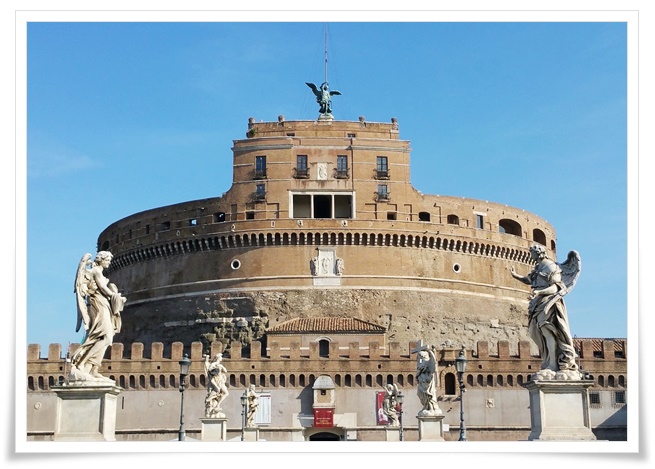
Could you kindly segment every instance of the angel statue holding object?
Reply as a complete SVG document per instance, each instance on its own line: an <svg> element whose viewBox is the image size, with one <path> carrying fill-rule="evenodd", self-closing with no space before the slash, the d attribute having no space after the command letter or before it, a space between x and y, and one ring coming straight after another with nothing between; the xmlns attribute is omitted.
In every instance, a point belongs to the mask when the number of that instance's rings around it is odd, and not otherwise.
<svg viewBox="0 0 655 469"><path fill-rule="evenodd" d="M85 332L84 341L71 358L72 367L70 377L73 380L79 381L107 379L98 372L106 350L112 343L114 335L121 331L121 315L126 299L118 291L117 287L104 276L103 270L110 266L112 255L109 251L99 251L92 262L90 253L85 254L80 261L77 270L74 290L77 301L77 320L76 333L83 325Z"/></svg>
<svg viewBox="0 0 655 469"><path fill-rule="evenodd" d="M531 257L537 264L527 276L521 276L515 272L513 265L510 270L512 276L518 280L532 287L528 309L529 319L528 327L530 336L538 346L542 360L541 369L537 376L543 379L580 379L581 374L575 361L577 355L574 348L569 326L567 313L563 298L575 286L581 270L581 261L578 252L570 251L566 261L560 264L548 258L545 247L536 243L530 249Z"/></svg>
<svg viewBox="0 0 655 469"><path fill-rule="evenodd" d="M384 387L385 391L385 395L383 401L383 407L382 407L384 415L387 417L388 422L387 426L394 427L399 426L398 407L398 403L397 399L398 393L398 388L396 384L388 384Z"/></svg>
<svg viewBox="0 0 655 469"><path fill-rule="evenodd" d="M416 375L417 383L417 394L422 405L422 409L417 416L430 416L441 415L442 412L438 405L437 398L438 377L437 370L437 360L432 346L423 346L417 353Z"/></svg>
<svg viewBox="0 0 655 469"><path fill-rule="evenodd" d="M320 89L316 87L316 85L312 83L306 82L307 86L311 88L313 92L316 97L316 100L320 107L319 111L321 115L330 116L332 112L331 103L331 96L336 95L341 95L340 91L329 91L329 85L326 81L320 85Z"/></svg>

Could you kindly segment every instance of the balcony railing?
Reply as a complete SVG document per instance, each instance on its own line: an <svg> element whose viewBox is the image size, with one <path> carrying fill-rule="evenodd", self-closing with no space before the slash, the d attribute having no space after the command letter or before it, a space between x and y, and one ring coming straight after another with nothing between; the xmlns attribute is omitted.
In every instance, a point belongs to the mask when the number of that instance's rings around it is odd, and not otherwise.
<svg viewBox="0 0 655 469"><path fill-rule="evenodd" d="M309 178L309 169L305 168L294 168L294 178L303 179L305 179Z"/></svg>
<svg viewBox="0 0 655 469"><path fill-rule="evenodd" d="M376 202L389 201L390 199L390 192L376 192L375 195L375 200Z"/></svg>
<svg viewBox="0 0 655 469"><path fill-rule="evenodd" d="M337 179L348 179L349 177L349 172L346 168L346 170L341 170L335 169L334 177Z"/></svg>
<svg viewBox="0 0 655 469"><path fill-rule="evenodd" d="M265 179L267 178L266 169L262 169L264 170L254 170L253 175L253 179L257 180L261 179Z"/></svg>
<svg viewBox="0 0 655 469"><path fill-rule="evenodd" d="M254 193L253 194L253 200L256 201L265 201L266 199L266 192L256 192Z"/></svg>
<svg viewBox="0 0 655 469"><path fill-rule="evenodd" d="M375 175L376 179L388 180L390 178L389 174L389 170L381 170L377 169Z"/></svg>

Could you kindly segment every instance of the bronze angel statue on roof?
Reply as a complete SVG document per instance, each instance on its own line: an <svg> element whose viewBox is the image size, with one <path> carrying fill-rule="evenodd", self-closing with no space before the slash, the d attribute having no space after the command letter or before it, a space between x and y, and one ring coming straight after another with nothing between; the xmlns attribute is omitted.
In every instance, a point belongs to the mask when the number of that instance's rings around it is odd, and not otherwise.
<svg viewBox="0 0 655 469"><path fill-rule="evenodd" d="M577 356L574 347L563 297L572 290L576 283L581 270L581 260L577 251L570 251L564 263L558 263L548 258L545 247L536 243L530 249L531 257L537 264L527 276L521 276L515 272L513 265L510 270L512 276L518 280L532 287L528 309L529 319L529 334L538 346L542 359L541 374L548 379L555 377L559 372L561 380L568 376L572 379L579 377L579 371L575 360Z"/></svg>
<svg viewBox="0 0 655 469"><path fill-rule="evenodd" d="M77 318L76 333L84 325L85 335L83 343L76 351L71 358L72 365L71 379L80 381L106 379L98 372L106 350L112 343L114 335L121 330L121 314L126 300L118 291L117 287L104 276L103 270L109 267L113 255L106 251L99 251L92 262L90 253L85 254L80 260L76 273L74 291L77 302Z"/></svg>
<svg viewBox="0 0 655 469"><path fill-rule="evenodd" d="M320 107L319 111L321 115L330 116L332 112L331 103L331 96L336 95L341 95L340 91L330 91L328 82L322 83L319 88L313 83L306 82L307 86L311 88L313 92L316 97L316 100Z"/></svg>

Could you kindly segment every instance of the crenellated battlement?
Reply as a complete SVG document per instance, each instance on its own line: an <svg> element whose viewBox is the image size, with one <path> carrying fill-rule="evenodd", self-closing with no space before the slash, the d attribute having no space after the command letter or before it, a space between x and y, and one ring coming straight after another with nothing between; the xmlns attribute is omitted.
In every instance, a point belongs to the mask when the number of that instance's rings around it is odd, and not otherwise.
<svg viewBox="0 0 655 469"><path fill-rule="evenodd" d="M271 341L268 355L262 351L260 342L251 342L249 353L244 353L244 349L235 343L227 350L223 350L223 344L219 342L211 343L211 350L204 350L202 342L193 342L187 348L182 342L172 342L169 354L164 355L164 343L154 341L147 352L143 343L137 342L131 344L115 343L108 349L105 359L112 361L127 361L148 360L153 361L166 360L179 361L186 351L192 361L203 360L204 354L224 353L225 360L299 360L304 359L315 360L320 358L324 360L346 358L352 360L363 359L400 360L410 357L412 349L416 348L416 342L411 342L404 348L397 342L390 342L387 353L380 353L380 343L370 342L362 347L359 342L351 342L344 345L334 341L330 345L330 353L328 357L319 357L318 343L312 343L307 350L301 349L300 343L292 343L288 350L282 350L277 342ZM580 359L592 359L611 360L627 358L626 339L575 338L574 343ZM539 358L531 352L531 343L527 341L518 341L518 354L510 354L510 341L502 340L497 342L497 354L490 354L489 341L477 341L475 349L469 351L469 359L479 360L494 359L532 359ZM41 355L41 346L37 344L29 344L27 352L28 363L42 360L53 361L60 361L65 357L64 348L61 344L50 344L45 355ZM450 360L452 348L438 348L442 360ZM72 355L80 344L70 344L68 352Z"/></svg>
<svg viewBox="0 0 655 469"><path fill-rule="evenodd" d="M133 390L174 388L179 385L179 360L187 353L192 363L189 375L189 387L194 388L205 388L204 356L208 354L224 353L224 362L229 374L229 387L246 387L248 383L257 383L262 387L303 387L312 383L318 375L327 374L333 378L337 386L352 387L378 387L391 380L401 386L413 387L416 368L414 351L419 343L411 342L405 346L393 341L386 349L376 340L362 346L357 341L346 344L330 343L328 354L320 353L318 342L312 342L309 347L301 347L297 341L282 349L279 343L271 341L266 354L259 342L253 342L248 350L235 345L224 351L222 342L213 342L208 349L200 342L194 342L187 346L181 342L173 342L166 353L162 342L153 343L147 351L143 343L133 343L128 346L116 342L108 349L100 373L115 380L120 387ZM541 358L532 353L530 341L518 341L518 354L510 354L510 341L497 341L497 354L489 354L490 347L488 341L477 341L475 349L466 350L468 366L465 378L468 386L522 386L540 366ZM600 387L616 383L622 387L626 387L627 365L626 341L622 339L575 339L580 368L590 373ZM27 391L42 391L67 380L71 362L62 354L61 344L50 344L46 357L42 356L39 344L28 345L27 370ZM436 353L442 377L452 385L455 375L454 363L460 348L439 346ZM69 346L69 357L78 348L79 344Z"/></svg>

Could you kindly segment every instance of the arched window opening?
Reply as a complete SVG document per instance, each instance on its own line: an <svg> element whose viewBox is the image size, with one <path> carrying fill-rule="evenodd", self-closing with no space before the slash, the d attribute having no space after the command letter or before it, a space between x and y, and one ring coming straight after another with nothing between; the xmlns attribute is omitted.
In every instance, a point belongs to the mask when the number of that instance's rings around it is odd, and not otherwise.
<svg viewBox="0 0 655 469"><path fill-rule="evenodd" d="M329 340L325 339L321 339L320 341L319 339L319 356L323 358L329 358Z"/></svg>
<svg viewBox="0 0 655 469"><path fill-rule="evenodd" d="M350 373L345 375L345 380L344 380L346 388L347 387L352 387L352 381Z"/></svg>
<svg viewBox="0 0 655 469"><path fill-rule="evenodd" d="M447 224L458 225L460 224L458 215L451 214L447 216Z"/></svg>
<svg viewBox="0 0 655 469"><path fill-rule="evenodd" d="M486 381L486 385L489 386L493 386L493 376L491 375L487 375Z"/></svg>
<svg viewBox="0 0 655 469"><path fill-rule="evenodd" d="M507 382L508 386L513 386L513 377L512 375L508 375L507 378Z"/></svg>
<svg viewBox="0 0 655 469"><path fill-rule="evenodd" d="M368 373L365 377L365 385L368 387L372 387L372 376L369 374Z"/></svg>
<svg viewBox="0 0 655 469"><path fill-rule="evenodd" d="M357 374L356 376L355 374L355 384L357 387L361 387L362 385L362 379L361 375Z"/></svg>
<svg viewBox="0 0 655 469"><path fill-rule="evenodd" d="M533 241L542 245L546 246L547 244L545 233L542 230L538 229L534 229L533 232Z"/></svg>
<svg viewBox="0 0 655 469"><path fill-rule="evenodd" d="M428 212L419 212L418 217L419 217L419 221L428 222L430 221L430 213Z"/></svg>
<svg viewBox="0 0 655 469"><path fill-rule="evenodd" d="M497 385L499 386L503 386L503 377L502 375L498 375L497 378Z"/></svg>
<svg viewBox="0 0 655 469"><path fill-rule="evenodd" d="M446 395L456 395L456 378L454 373L446 373L445 377L444 378L444 391Z"/></svg>
<svg viewBox="0 0 655 469"><path fill-rule="evenodd" d="M605 380L603 375L599 375L597 379L598 386L603 387L605 387Z"/></svg>
<svg viewBox="0 0 655 469"><path fill-rule="evenodd" d="M523 384L523 377L522 375L518 375L517 378L517 384L520 386L524 385Z"/></svg>
<svg viewBox="0 0 655 469"><path fill-rule="evenodd" d="M615 379L613 375L609 375L608 378L608 387L615 387Z"/></svg>
<svg viewBox="0 0 655 469"><path fill-rule="evenodd" d="M522 236L522 229L520 224L514 220L508 219L500 219L498 225L499 223L499 232L501 233L508 234L520 237Z"/></svg>

